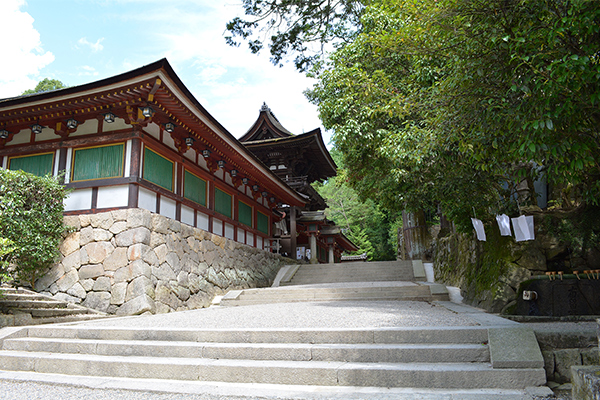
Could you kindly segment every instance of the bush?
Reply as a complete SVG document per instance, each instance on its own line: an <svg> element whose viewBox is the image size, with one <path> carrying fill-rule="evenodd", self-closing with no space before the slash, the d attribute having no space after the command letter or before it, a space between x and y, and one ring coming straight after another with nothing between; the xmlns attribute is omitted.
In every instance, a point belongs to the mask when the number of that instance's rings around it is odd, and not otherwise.
<svg viewBox="0 0 600 400"><path fill-rule="evenodd" d="M4 238L0 237L0 283L7 281L9 277L9 273L8 271L10 264L11 257L11 253L15 250L14 244L11 240Z"/></svg>
<svg viewBox="0 0 600 400"><path fill-rule="evenodd" d="M59 255L59 246L66 229L63 223L64 200L67 194L66 190L56 178L50 176L40 177L21 171L13 171L0 169L0 237L7 239L12 242L15 250L1 257L3 261L11 263L12 277L16 282L29 282L33 288L35 280L41 275L55 262Z"/></svg>

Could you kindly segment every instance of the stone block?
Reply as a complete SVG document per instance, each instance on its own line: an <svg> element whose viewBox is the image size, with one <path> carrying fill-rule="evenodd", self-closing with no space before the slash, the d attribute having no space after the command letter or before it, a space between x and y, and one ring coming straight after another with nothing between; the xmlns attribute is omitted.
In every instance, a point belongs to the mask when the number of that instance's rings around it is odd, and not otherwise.
<svg viewBox="0 0 600 400"><path fill-rule="evenodd" d="M64 225L68 227L70 227L78 231L81 227L79 216L64 216L63 221Z"/></svg>
<svg viewBox="0 0 600 400"><path fill-rule="evenodd" d="M191 265L190 272L199 276L204 276L204 275L209 267L207 263L205 262L199 262L201 263Z"/></svg>
<svg viewBox="0 0 600 400"><path fill-rule="evenodd" d="M551 350L545 350L547 351L542 351L542 353L544 360L544 368L546 372L547 380L549 381L553 381L554 379L555 364L554 359L554 352Z"/></svg>
<svg viewBox="0 0 600 400"><path fill-rule="evenodd" d="M127 227L130 228L144 227L148 229L152 228L152 214L147 210L137 208L127 209Z"/></svg>
<svg viewBox="0 0 600 400"><path fill-rule="evenodd" d="M164 216L157 214L152 214L152 230L157 233L164 234L168 233L169 225L168 218Z"/></svg>
<svg viewBox="0 0 600 400"><path fill-rule="evenodd" d="M60 263L54 265L50 270L35 282L35 289L41 291L48 289L51 285L64 275L65 271L63 265Z"/></svg>
<svg viewBox="0 0 600 400"><path fill-rule="evenodd" d="M113 278L114 282L128 282L140 276L145 276L150 278L152 271L151 267L148 264L141 260L137 260L130 263L125 267L121 268L115 272Z"/></svg>
<svg viewBox="0 0 600 400"><path fill-rule="evenodd" d="M555 360L555 381L561 383L569 382L571 379L571 366L581 366L581 354L579 349L559 349L554 352Z"/></svg>
<svg viewBox="0 0 600 400"><path fill-rule="evenodd" d="M192 237L193 239L194 233L194 228L184 223L182 223L180 224L181 228L181 234L182 238L186 239L190 237Z"/></svg>
<svg viewBox="0 0 600 400"><path fill-rule="evenodd" d="M128 283L126 282L118 282L120 283L115 283L111 288L111 298L110 303L113 305L122 305L125 301L126 294Z"/></svg>
<svg viewBox="0 0 600 400"><path fill-rule="evenodd" d="M59 292L54 295L53 298L60 301L63 301L71 303L80 304L82 301L82 299L68 294L67 293Z"/></svg>
<svg viewBox="0 0 600 400"><path fill-rule="evenodd" d="M155 251L150 248L149 247L149 251L147 251L143 254L142 259L147 263L150 265L154 266L158 266L160 263Z"/></svg>
<svg viewBox="0 0 600 400"><path fill-rule="evenodd" d="M86 298L83 302L82 305L86 307L94 309L102 312L106 312L110 304L111 294L107 292L89 292Z"/></svg>
<svg viewBox="0 0 600 400"><path fill-rule="evenodd" d="M131 281L127 287L125 302L127 302L137 297L142 295L146 295L151 298L155 298L155 292L151 280L145 276L140 276Z"/></svg>
<svg viewBox="0 0 600 400"><path fill-rule="evenodd" d="M154 251L158 259L159 264L165 263L166 261L166 257L169 251L168 250L166 244L162 244L155 248Z"/></svg>
<svg viewBox="0 0 600 400"><path fill-rule="evenodd" d="M77 282L79 281L79 275L77 271L78 270L71 270L56 281L57 286L59 290L65 292L72 286Z"/></svg>
<svg viewBox="0 0 600 400"><path fill-rule="evenodd" d="M104 291L108 292L111 291L111 281L109 277L103 276L101 276L96 279L92 289L94 291Z"/></svg>
<svg viewBox="0 0 600 400"><path fill-rule="evenodd" d="M80 246L85 246L85 245L94 241L93 229L90 225L86 227L81 229L80 232Z"/></svg>
<svg viewBox="0 0 600 400"><path fill-rule="evenodd" d="M80 253L81 252L77 251L72 253L65 257L62 261L63 266L66 272L70 271L74 269L78 269L81 265L81 260Z"/></svg>
<svg viewBox="0 0 600 400"><path fill-rule="evenodd" d="M201 292L191 296L186 303L189 309L199 309L203 308L210 307L212 301L212 297L205 293Z"/></svg>
<svg viewBox="0 0 600 400"><path fill-rule="evenodd" d="M600 365L600 349L598 348L588 348L584 349L581 349L580 354L581 352L582 365L586 366L587 365Z"/></svg>
<svg viewBox="0 0 600 400"><path fill-rule="evenodd" d="M155 302L155 313L158 314L162 314L171 312L172 310L169 306L160 302L156 301Z"/></svg>
<svg viewBox="0 0 600 400"><path fill-rule="evenodd" d="M105 260L103 264L105 270L110 271L115 271L123 267L127 266L129 262L127 253L128 249L124 247L117 247Z"/></svg>
<svg viewBox="0 0 600 400"><path fill-rule="evenodd" d="M134 244L138 243L142 243L148 245L150 244L150 240L151 234L149 229L145 227L136 227L136 228L125 230L127 231L122 232L116 236L116 240L117 246L122 247L128 247Z"/></svg>
<svg viewBox="0 0 600 400"><path fill-rule="evenodd" d="M156 232L152 232L151 234L150 245L153 249L160 245L166 243L166 239L164 234Z"/></svg>
<svg viewBox="0 0 600 400"><path fill-rule="evenodd" d="M54 295L59 292L58 285L57 287L56 283L53 283L47 290L52 294L50 295Z"/></svg>
<svg viewBox="0 0 600 400"><path fill-rule="evenodd" d="M120 307L116 310L116 315L138 315L143 313L148 312L154 313L155 309L155 305L152 299L146 295L142 295L125 303Z"/></svg>
<svg viewBox="0 0 600 400"><path fill-rule="evenodd" d="M184 302L188 300L189 299L191 294L189 289L182 287L178 285L173 285L172 290L180 300Z"/></svg>
<svg viewBox="0 0 600 400"><path fill-rule="evenodd" d="M93 235L94 241L110 241L110 240L113 236L113 235L110 231L103 229L98 228L93 230Z"/></svg>
<svg viewBox="0 0 600 400"><path fill-rule="evenodd" d="M181 302L178 298L173 292L171 288L167 283L159 281L155 289L155 300L162 303L166 305L172 309L176 309L180 306Z"/></svg>
<svg viewBox="0 0 600 400"><path fill-rule="evenodd" d="M61 244L59 250L63 256L67 256L80 248L80 232L78 231L72 233L67 236Z"/></svg>
<svg viewBox="0 0 600 400"><path fill-rule="evenodd" d="M180 271L178 275L177 274L177 279L178 285L182 286L183 287L187 287L189 286L189 282L188 278L189 274L188 273L184 271Z"/></svg>
<svg viewBox="0 0 600 400"><path fill-rule="evenodd" d="M172 219L169 218L168 220L169 224L169 230L173 232L179 233L181 230L181 224L179 221Z"/></svg>
<svg viewBox="0 0 600 400"><path fill-rule="evenodd" d="M104 213L92 214L90 218L90 223L93 228L100 228L104 230L108 230L112 226L114 222L111 212L102 212Z"/></svg>
<svg viewBox="0 0 600 400"><path fill-rule="evenodd" d="M128 258L130 261L134 261L142 258L145 253L152 250L149 246L146 245L141 243L139 243L129 246L127 253Z"/></svg>
<svg viewBox="0 0 600 400"><path fill-rule="evenodd" d="M127 219L127 209L120 209L122 210L117 210L111 211L111 215L112 215L114 221L126 221Z"/></svg>
<svg viewBox="0 0 600 400"><path fill-rule="evenodd" d="M85 299L87 295L87 292L79 282L77 282L66 291L69 295L82 299Z"/></svg>
<svg viewBox="0 0 600 400"><path fill-rule="evenodd" d="M79 282L86 291L91 291L93 288L95 282L94 280L90 278L91 279L86 279L82 280Z"/></svg>
<svg viewBox="0 0 600 400"><path fill-rule="evenodd" d="M115 222L109 229L109 230L112 234L116 235L126 230L127 229L127 225L126 221L117 221L119 222Z"/></svg>
<svg viewBox="0 0 600 400"><path fill-rule="evenodd" d="M91 278L95 278L103 275L104 273L104 269L102 265L103 264L94 264L92 265L88 265L82 266L79 270L79 279L82 280Z"/></svg>
<svg viewBox="0 0 600 400"><path fill-rule="evenodd" d="M600 366L573 366L571 370L572 374L571 383L572 381L572 398L578 400L600 400Z"/></svg>
<svg viewBox="0 0 600 400"><path fill-rule="evenodd" d="M152 275L154 275L159 281L163 281L167 282L172 280L176 280L176 276L172 269L167 263L164 263L157 267L152 266Z"/></svg>
<svg viewBox="0 0 600 400"><path fill-rule="evenodd" d="M91 264L96 264L101 263L113 252L114 248L110 243L106 242L94 242L86 245L82 248L86 251L88 258L88 262Z"/></svg>
<svg viewBox="0 0 600 400"><path fill-rule="evenodd" d="M179 273L180 270L181 272L182 267L181 263L180 258L175 252L171 252L166 255L166 262L171 268L175 274Z"/></svg>
<svg viewBox="0 0 600 400"><path fill-rule="evenodd" d="M88 214L82 214L79 216L80 224L81 228L89 226L91 222L91 216Z"/></svg>

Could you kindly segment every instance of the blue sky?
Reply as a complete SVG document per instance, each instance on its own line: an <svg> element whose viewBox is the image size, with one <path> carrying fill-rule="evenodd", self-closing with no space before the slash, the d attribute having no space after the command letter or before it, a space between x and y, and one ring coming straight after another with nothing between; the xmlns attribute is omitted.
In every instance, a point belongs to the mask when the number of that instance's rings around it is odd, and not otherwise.
<svg viewBox="0 0 600 400"><path fill-rule="evenodd" d="M245 133L256 119L262 103L266 102L283 125L292 132L299 134L321 126L315 106L308 102L301 92L314 83L296 71L291 63L281 68L270 65L267 52L258 56L250 54L245 45L235 48L228 46L223 37L226 22L243 12L240 0L100 0L0 0L0 24L3 28L3 37L0 41L0 54L4 55L0 68L0 98L15 96L33 87L43 78L58 79L70 86L86 83L121 73L166 57L184 83L205 108L237 138ZM324 133L325 143L330 137Z"/></svg>

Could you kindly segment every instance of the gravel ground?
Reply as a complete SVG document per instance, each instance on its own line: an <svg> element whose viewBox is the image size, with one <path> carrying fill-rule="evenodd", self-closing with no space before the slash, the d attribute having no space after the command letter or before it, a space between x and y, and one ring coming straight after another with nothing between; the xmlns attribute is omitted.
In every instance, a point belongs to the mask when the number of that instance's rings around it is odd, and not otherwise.
<svg viewBox="0 0 600 400"><path fill-rule="evenodd" d="M106 326L122 326L164 328L172 327L187 328L344 328L389 327L444 326L470 326L478 324L466 315L462 315L449 310L442 306L425 302L405 301L377 301L365 302L343 301L345 302L301 303L287 303L256 305L237 307L217 307L166 314L132 317L104 319L79 323L81 325Z"/></svg>

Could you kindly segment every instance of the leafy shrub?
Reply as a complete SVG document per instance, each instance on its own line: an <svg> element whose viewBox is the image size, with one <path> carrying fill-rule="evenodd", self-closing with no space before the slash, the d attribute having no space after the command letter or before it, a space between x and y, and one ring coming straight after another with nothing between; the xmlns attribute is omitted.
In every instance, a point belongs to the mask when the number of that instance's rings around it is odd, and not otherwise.
<svg viewBox="0 0 600 400"><path fill-rule="evenodd" d="M0 284L8 280L9 276L8 268L9 268L11 258L11 254L15 249L14 244L11 240L4 238L0 237Z"/></svg>
<svg viewBox="0 0 600 400"><path fill-rule="evenodd" d="M0 169L0 237L10 240L14 246L14 250L9 254L3 255L2 259L11 263L13 279L19 282L30 282L32 287L37 277L44 273L56 260L59 254L59 246L66 229L63 223L63 201L67 195L67 191L56 178L50 176L40 177L21 171L13 171Z"/></svg>

